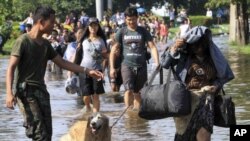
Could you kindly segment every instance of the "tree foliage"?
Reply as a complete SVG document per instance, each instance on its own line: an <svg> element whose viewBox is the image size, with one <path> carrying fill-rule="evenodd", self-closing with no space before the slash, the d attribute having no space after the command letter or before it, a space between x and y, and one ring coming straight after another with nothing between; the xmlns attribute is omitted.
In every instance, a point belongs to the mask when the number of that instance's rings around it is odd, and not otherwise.
<svg viewBox="0 0 250 141"><path fill-rule="evenodd" d="M1 0L0 7L0 34L3 39L4 40L8 38L9 38L10 34L12 30L12 25L10 21L7 19L10 19L10 17L13 12L12 7L13 5L12 0L3 0L2 2Z"/></svg>
<svg viewBox="0 0 250 141"><path fill-rule="evenodd" d="M11 19L18 20L22 20L26 18L30 12L34 11L37 6L42 5L49 5L54 9L57 11L58 16L65 16L66 13L70 13L72 11L76 11L87 10L91 8L93 12L93 9L95 1L96 0L1 0L0 3L0 23L2 22L5 17L11 16Z"/></svg>
<svg viewBox="0 0 250 141"><path fill-rule="evenodd" d="M12 8L13 5L12 0L2 0L0 3L0 24L1 26L4 22L6 18L7 18L13 13Z"/></svg>
<svg viewBox="0 0 250 141"><path fill-rule="evenodd" d="M239 3L243 3L244 0L208 0L208 1L205 5L205 7L215 8L224 7L224 6L229 7L230 5L230 3L235 3L233 4ZM246 0L247 2L248 7L250 7L250 0ZM250 9L247 10L248 14L250 13Z"/></svg>
<svg viewBox="0 0 250 141"><path fill-rule="evenodd" d="M228 7L230 4L230 0L218 0L220 1L216 0L208 0L208 1L205 5L205 7L214 8L224 7L224 6Z"/></svg>

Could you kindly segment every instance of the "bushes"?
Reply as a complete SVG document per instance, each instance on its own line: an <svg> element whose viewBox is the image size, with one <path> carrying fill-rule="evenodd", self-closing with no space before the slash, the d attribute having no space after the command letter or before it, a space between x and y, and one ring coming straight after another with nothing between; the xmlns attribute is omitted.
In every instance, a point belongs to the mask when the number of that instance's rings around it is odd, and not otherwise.
<svg viewBox="0 0 250 141"><path fill-rule="evenodd" d="M211 27L213 24L213 19L211 18L209 18L205 16L189 16L189 18L191 22L192 26L203 25L209 27Z"/></svg>
<svg viewBox="0 0 250 141"><path fill-rule="evenodd" d="M7 54L8 55L11 50L12 46L13 46L14 42L16 39L21 33L19 27L19 22L12 22L10 23L8 22L4 24L5 25L0 26L0 36L1 34L4 38L4 43L3 41L1 45L0 43L0 54ZM1 58L1 55L0 56Z"/></svg>
<svg viewBox="0 0 250 141"><path fill-rule="evenodd" d="M9 38L10 40L10 36L12 32L12 23L11 21L7 21L5 22L1 25L0 26L0 52L1 54L5 54L4 50L3 52L3 48L4 44L8 41Z"/></svg>
<svg viewBox="0 0 250 141"><path fill-rule="evenodd" d="M12 31L12 22L11 21L7 21L1 25L0 28L0 33L4 38L8 39L9 38Z"/></svg>

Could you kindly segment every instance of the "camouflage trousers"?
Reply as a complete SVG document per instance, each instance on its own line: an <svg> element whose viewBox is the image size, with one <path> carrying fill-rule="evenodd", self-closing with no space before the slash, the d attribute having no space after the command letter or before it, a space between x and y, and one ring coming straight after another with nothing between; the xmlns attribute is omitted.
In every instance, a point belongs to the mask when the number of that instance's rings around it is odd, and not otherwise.
<svg viewBox="0 0 250 141"><path fill-rule="evenodd" d="M30 138L34 141L51 141L52 133L52 119L51 112L50 97L49 93L45 90L41 90L40 88L28 86L25 90L16 94L17 98L17 101L20 111L23 115L24 119L24 123L23 125L26 129L26 136Z"/></svg>

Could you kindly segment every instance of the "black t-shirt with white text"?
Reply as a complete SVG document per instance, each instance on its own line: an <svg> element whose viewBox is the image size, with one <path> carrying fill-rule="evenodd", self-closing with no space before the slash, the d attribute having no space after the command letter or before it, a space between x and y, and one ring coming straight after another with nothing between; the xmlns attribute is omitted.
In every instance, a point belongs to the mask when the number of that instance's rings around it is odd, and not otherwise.
<svg viewBox="0 0 250 141"><path fill-rule="evenodd" d="M122 63L128 65L126 66L135 67L139 67L146 66L146 53L147 49L145 46L145 45L148 41L152 41L153 39L149 32L144 28L138 26L135 31L130 30L126 27L124 27L118 30L115 36L115 40L119 42L121 45L121 47L123 59ZM122 37L122 42L121 40Z"/></svg>

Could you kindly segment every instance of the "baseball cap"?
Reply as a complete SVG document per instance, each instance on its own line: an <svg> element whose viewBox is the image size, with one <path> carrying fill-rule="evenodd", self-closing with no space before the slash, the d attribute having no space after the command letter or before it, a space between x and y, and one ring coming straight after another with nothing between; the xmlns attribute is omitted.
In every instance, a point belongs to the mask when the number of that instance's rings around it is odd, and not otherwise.
<svg viewBox="0 0 250 141"><path fill-rule="evenodd" d="M88 22L88 26L89 25L93 23L99 24L99 20L95 17L90 17Z"/></svg>

